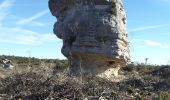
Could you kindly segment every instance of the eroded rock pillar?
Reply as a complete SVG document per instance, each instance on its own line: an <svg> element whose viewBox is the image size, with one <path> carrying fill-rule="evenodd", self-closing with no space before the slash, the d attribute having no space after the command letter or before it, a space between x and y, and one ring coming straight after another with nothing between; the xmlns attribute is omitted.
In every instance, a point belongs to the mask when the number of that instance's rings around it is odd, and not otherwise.
<svg viewBox="0 0 170 100"><path fill-rule="evenodd" d="M59 38L63 40L62 52L70 61L70 71L71 75L76 76L85 76L89 75L98 76L104 76L109 77L118 75L118 71L120 67L125 65L130 60L128 39L128 35L126 31L126 17L124 9L121 0L49 0L49 7L52 14L54 16L58 19L54 26L54 32Z"/></svg>

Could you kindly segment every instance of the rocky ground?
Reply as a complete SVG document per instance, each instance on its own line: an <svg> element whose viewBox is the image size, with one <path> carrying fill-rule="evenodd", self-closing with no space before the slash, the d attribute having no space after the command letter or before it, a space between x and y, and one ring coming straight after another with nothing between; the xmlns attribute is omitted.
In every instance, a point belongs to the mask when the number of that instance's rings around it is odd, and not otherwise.
<svg viewBox="0 0 170 100"><path fill-rule="evenodd" d="M33 58L29 66L18 66L18 62L22 63L23 65L27 65L29 62L22 59L29 59L27 58L9 57L8 55L8 59L10 59L17 65L15 70L5 69L0 66L0 76L4 76L0 78L0 100L58 100L170 100L170 66L166 65L167 66L158 66L139 64L135 65L131 64L121 69L120 74L125 76L125 79L119 82L112 82L96 77L90 77L86 80L82 81L75 78L68 77L67 69L67 61L51 60L42 60ZM4 57L3 55L0 59Z"/></svg>

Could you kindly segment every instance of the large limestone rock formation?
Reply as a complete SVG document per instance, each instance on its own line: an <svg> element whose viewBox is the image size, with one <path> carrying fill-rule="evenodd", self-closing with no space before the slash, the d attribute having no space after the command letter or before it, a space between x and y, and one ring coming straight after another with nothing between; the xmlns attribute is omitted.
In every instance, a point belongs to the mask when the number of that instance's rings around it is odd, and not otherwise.
<svg viewBox="0 0 170 100"><path fill-rule="evenodd" d="M63 43L62 52L70 61L70 74L75 76L79 76L96 75L103 77L111 78L118 75L118 70L129 61L130 56L129 55L129 47L127 38L126 25L126 18L124 9L121 0L49 0L49 7L52 14L54 16L58 19L54 26L54 32L59 38L63 39Z"/></svg>

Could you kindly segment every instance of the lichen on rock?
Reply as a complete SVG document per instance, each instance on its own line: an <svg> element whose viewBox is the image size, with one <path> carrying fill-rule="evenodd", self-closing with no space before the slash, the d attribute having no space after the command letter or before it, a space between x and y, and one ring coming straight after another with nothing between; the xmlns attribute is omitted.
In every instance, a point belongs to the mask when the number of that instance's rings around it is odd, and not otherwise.
<svg viewBox="0 0 170 100"><path fill-rule="evenodd" d="M69 59L70 63L70 74L74 76L85 76L90 75L109 76L107 77L114 76L118 76L118 70L128 62L130 61L128 38L128 35L126 29L126 17L124 9L121 0L49 0L49 8L53 16L57 17L57 21L54 25L54 32L59 38L63 40L62 53Z"/></svg>

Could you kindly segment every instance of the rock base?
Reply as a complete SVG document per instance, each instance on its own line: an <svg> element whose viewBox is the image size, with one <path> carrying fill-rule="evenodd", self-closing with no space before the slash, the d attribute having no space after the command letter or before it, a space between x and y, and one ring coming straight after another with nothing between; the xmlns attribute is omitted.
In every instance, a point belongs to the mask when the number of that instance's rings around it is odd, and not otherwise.
<svg viewBox="0 0 170 100"><path fill-rule="evenodd" d="M84 80L84 79L90 77L88 76L93 76L97 77L95 76L102 78L113 81L118 81L124 78L122 77L124 76L119 75L118 72L121 67L122 66L126 63L120 61L120 59L115 59L111 61L106 59L105 59L100 56L100 60L97 56L92 55L88 55L84 56L76 55L75 57L75 55L71 57L69 68L70 74L71 76L78 77Z"/></svg>

